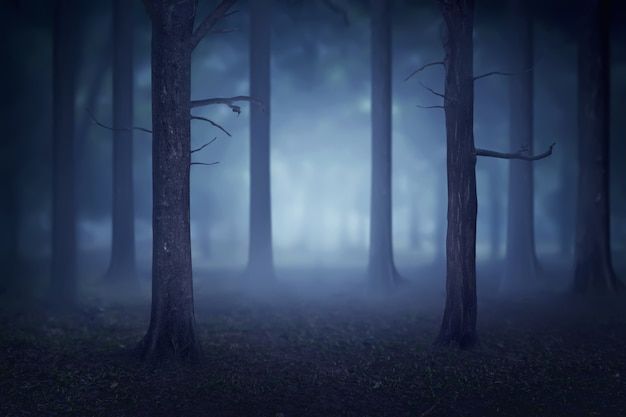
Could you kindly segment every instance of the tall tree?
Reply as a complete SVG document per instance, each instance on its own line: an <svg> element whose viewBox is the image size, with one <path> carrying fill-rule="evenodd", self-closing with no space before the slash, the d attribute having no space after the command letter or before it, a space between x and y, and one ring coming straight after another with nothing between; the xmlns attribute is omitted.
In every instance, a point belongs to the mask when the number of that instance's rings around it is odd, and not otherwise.
<svg viewBox="0 0 626 417"><path fill-rule="evenodd" d="M610 243L609 155L610 141L610 0L586 0L583 15L584 21L579 42L578 61L578 92L579 166L577 207L574 290L578 292L599 292L616 291L621 285L617 279L612 266Z"/></svg>
<svg viewBox="0 0 626 417"><path fill-rule="evenodd" d="M152 305L149 329L140 346L141 355L150 360L161 359L192 360L199 355L199 346L195 333L190 234L189 179L191 164L190 119L209 119L191 116L191 107L208 104L224 103L224 99L213 99L192 103L190 89L191 59L192 51L203 38L230 9L236 0L222 0L194 31L194 21L197 10L196 0L144 0L152 22L152 43L151 72L152 76L153 176L153 250L152 273Z"/></svg>
<svg viewBox="0 0 626 417"><path fill-rule="evenodd" d="M391 82L391 0L371 0L371 54L372 88L371 105L372 133L371 158L372 164L371 185L369 255L368 273L371 282L386 285L393 284L399 279L394 263L392 237L392 163Z"/></svg>
<svg viewBox="0 0 626 417"><path fill-rule="evenodd" d="M251 107L250 130L250 226L248 275L270 280L274 275L272 238L271 196L270 155L271 150L270 141L270 63L272 0L251 0L250 5L250 95L262 102L264 106L255 106Z"/></svg>
<svg viewBox="0 0 626 417"><path fill-rule="evenodd" d="M64 306L73 305L76 297L76 275L75 170L75 134L74 130L75 110L75 77L77 57L77 38L75 26L77 22L76 5L72 0L56 0L54 7L53 60L53 138L52 243L51 280L50 296L52 301Z"/></svg>
<svg viewBox="0 0 626 417"><path fill-rule="evenodd" d="M473 72L473 0L442 0L441 4L446 30L444 42L445 56L445 83L444 104L447 144L448 214L448 225L446 241L446 301L443 320L437 342L444 345L457 342L461 347L471 346L476 340L476 279L475 258L477 203L475 166L476 160L473 131L473 105L474 95Z"/></svg>
<svg viewBox="0 0 626 417"><path fill-rule="evenodd" d="M126 0L113 0L113 129L113 188L112 233L111 260L107 274L109 280L125 281L135 276L135 248L133 186L133 130L127 128L132 125L133 111L133 3Z"/></svg>
<svg viewBox="0 0 626 417"><path fill-rule="evenodd" d="M417 69L407 79L427 68L436 65L443 65L445 69L445 93L440 93L426 86L429 91L443 99L443 106L428 106L432 108L443 108L445 113L447 152L448 208L447 215L446 256L446 300L442 323L436 343L441 346L455 344L462 348L471 347L476 341L477 300L476 285L476 230L477 208L476 179L476 156L533 161L542 159L552 154L553 145L542 154L531 156L525 148L511 154L475 148L473 131L474 95L474 82L492 75L512 75L496 71L476 76L473 75L473 34L474 0L439 0L445 24L445 32L443 42L445 54L444 61L429 63Z"/></svg>
<svg viewBox="0 0 626 417"><path fill-rule="evenodd" d="M506 291L516 291L536 280L537 268L534 233L534 208L533 165L531 161L515 160L509 164L509 181L506 256L506 269L501 288ZM521 149L533 150L533 36L531 8L530 1L518 0L509 0L510 10L510 66L518 73L510 78L510 121L509 136L512 150Z"/></svg>

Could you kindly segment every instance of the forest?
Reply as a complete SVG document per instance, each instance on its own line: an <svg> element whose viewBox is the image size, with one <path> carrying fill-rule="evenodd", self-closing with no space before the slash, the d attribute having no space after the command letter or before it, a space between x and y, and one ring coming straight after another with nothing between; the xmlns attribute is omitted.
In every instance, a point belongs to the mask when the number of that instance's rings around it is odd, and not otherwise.
<svg viewBox="0 0 626 417"><path fill-rule="evenodd" d="M2 110L0 229L0 416L230 416L279 417L626 416L626 117L626 2L604 0L7 0L0 3Z"/></svg>

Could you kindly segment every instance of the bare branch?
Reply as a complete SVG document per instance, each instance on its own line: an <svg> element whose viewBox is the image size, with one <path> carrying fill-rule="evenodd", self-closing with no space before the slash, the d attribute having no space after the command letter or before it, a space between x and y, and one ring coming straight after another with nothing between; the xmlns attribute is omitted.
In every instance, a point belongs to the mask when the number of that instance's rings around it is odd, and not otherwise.
<svg viewBox="0 0 626 417"><path fill-rule="evenodd" d="M425 106L417 104L416 107L424 109L444 109L444 106L440 105Z"/></svg>
<svg viewBox="0 0 626 417"><path fill-rule="evenodd" d="M224 18L229 9L235 4L237 0L222 0L200 24L193 33L191 37L191 45L192 51L196 47L203 38L214 29L215 25L223 18Z"/></svg>
<svg viewBox="0 0 626 417"><path fill-rule="evenodd" d="M556 143L552 143L548 149L544 152L540 154L532 156L533 155L526 155L528 149L522 149L514 153L505 153L488 150L484 149L476 148L475 151L476 156L481 156L497 158L504 159L513 159L529 161L534 161L543 159L549 156L553 153L553 149Z"/></svg>
<svg viewBox="0 0 626 417"><path fill-rule="evenodd" d="M195 116L191 115L191 120L199 120L204 121L209 123L215 127L221 130L227 135L230 137L232 136L227 130L220 125L213 121L207 118L199 116Z"/></svg>
<svg viewBox="0 0 626 417"><path fill-rule="evenodd" d="M219 164L219 161L215 161L215 162L208 163L196 162L191 162L190 164L191 166L195 165L210 166L216 165Z"/></svg>
<svg viewBox="0 0 626 417"><path fill-rule="evenodd" d="M222 104L228 106L231 110L239 115L241 112L241 106L234 104L237 102L246 101L259 106L263 107L263 103L259 100L249 96L235 96L233 97L225 97L211 98L191 101L191 108L201 107L208 105Z"/></svg>
<svg viewBox="0 0 626 417"><path fill-rule="evenodd" d="M475 81L491 76L495 75L504 76L513 76L522 74L533 70L533 66L529 68L522 71L515 72L511 72L493 71L487 73L476 76L472 79Z"/></svg>
<svg viewBox="0 0 626 417"><path fill-rule="evenodd" d="M217 140L217 137L214 137L213 139L199 147L191 150L190 153L192 153L192 154L200 151L210 145Z"/></svg>
<svg viewBox="0 0 626 417"><path fill-rule="evenodd" d="M134 126L125 128L117 128L105 125L96 119L89 109L85 109L85 110L89 115L92 121L97 125L103 128L113 131L129 131L136 130L141 131L147 133L153 133L152 130L146 129L147 128L138 127Z"/></svg>
<svg viewBox="0 0 626 417"><path fill-rule="evenodd" d="M442 98L445 100L446 98L444 94L438 92L427 86L420 81L421 82L419 82L422 87L427 90L433 94Z"/></svg>
<svg viewBox="0 0 626 417"><path fill-rule="evenodd" d="M443 61L438 61L436 62L432 62L424 65L420 67L407 76L403 81L407 81L411 78L420 72L424 70L429 67L439 65L445 65Z"/></svg>

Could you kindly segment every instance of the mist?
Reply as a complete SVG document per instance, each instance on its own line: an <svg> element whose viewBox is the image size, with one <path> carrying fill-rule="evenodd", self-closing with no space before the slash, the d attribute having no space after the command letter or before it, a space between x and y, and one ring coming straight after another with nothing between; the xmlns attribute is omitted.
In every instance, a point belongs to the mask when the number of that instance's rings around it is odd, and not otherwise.
<svg viewBox="0 0 626 417"><path fill-rule="evenodd" d="M530 2L477 0L410 1L375 0L121 1L11 0L0 5L5 62L2 67L3 105L0 315L2 363L0 415L38 415L427 416L620 414L625 411L623 376L626 371L623 278L626 271L626 140L626 35L623 4L604 0Z"/></svg>

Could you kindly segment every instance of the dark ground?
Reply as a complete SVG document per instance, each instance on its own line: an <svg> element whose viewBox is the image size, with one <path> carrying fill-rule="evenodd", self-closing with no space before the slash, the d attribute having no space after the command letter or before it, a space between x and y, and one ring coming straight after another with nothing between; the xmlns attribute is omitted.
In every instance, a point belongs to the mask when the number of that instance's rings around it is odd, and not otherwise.
<svg viewBox="0 0 626 417"><path fill-rule="evenodd" d="M375 417L380 416L626 416L626 305L624 297L581 299L555 295L507 301L483 295L479 311L480 345L470 351L432 348L442 309L442 293L407 285L392 294L371 299L349 286L320 292L317 284L274 288L272 298L243 295L230 288L197 292L196 305L197 330L203 346L203 362L192 366L165 366L164 370L147 367L133 357L133 349L147 328L150 308L143 297L123 303L89 295L78 313L54 315L40 307L22 305L0 308L0 416L256 416L260 417L341 416Z"/></svg>

